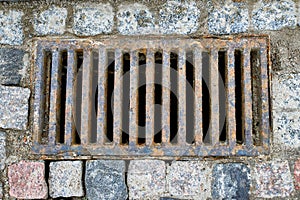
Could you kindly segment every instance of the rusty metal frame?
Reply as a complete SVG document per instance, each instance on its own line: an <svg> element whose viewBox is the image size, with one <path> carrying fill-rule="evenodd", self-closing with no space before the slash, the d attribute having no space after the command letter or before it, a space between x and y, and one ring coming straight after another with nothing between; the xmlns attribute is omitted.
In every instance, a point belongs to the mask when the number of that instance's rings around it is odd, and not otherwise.
<svg viewBox="0 0 300 200"><path fill-rule="evenodd" d="M161 37L121 37L111 36L95 40L81 39L37 39L33 42L36 46L34 69L35 69L34 108L33 138L34 142L32 150L34 154L39 154L47 156L59 155L68 156L94 156L137 157L141 156L160 157L170 157L219 156L254 156L269 153L271 128L270 127L270 69L269 36L264 35L260 36L216 37L189 38ZM83 102L90 104L90 89L91 64L90 55L92 50L99 50L99 69L104 69L107 61L104 51L114 49L116 61L115 69L116 73L115 85L121 84L117 81L121 75L119 71L123 62L120 59L122 51L130 52L131 60L131 69L134 75L137 67L137 58L136 53L142 49L147 51L150 58L154 50L163 50L163 65L168 67L170 63L168 53L175 50L179 51L179 56L184 58L186 50L193 50L195 57L195 98L196 102L202 99L201 84L201 51L210 51L211 68L216 68L218 64L218 50L227 50L228 54L227 65L227 77L234 77L234 49L243 50L244 79L245 105L245 142L242 146L236 144L235 116L234 81L228 78L227 91L227 116L229 120L227 127L228 137L228 142L224 144L218 142L217 134L211 134L212 144L206 144L201 141L202 135L202 124L195 122L195 144L188 144L182 139L185 137L184 108L179 107L179 130L179 144L172 144L168 142L170 137L170 130L165 126L162 131L162 144L156 144L152 143L153 131L153 124L151 120L146 122L146 143L142 145L136 145L137 129L135 121L137 116L135 112L130 112L130 122L129 145L120 145L120 127L122 122L116 118L114 125L114 143L105 144L102 134L104 129L102 117L106 114L98 110L97 143L89 143L90 119L90 109L82 108L81 122L82 137L80 146L72 144L72 113L72 93L74 69L75 52L78 48L84 51L83 84ZM253 144L252 135L252 130L251 107L250 49L259 49L261 64L261 83L262 117L261 144L257 146ZM60 51L68 51L68 65L66 102L65 143L61 145L55 141L57 126L55 119L57 108L56 94L59 90L59 84L57 79ZM45 84L43 77L45 73L44 68L44 51L51 51L53 58L51 76L51 86L50 97L50 104L48 145L41 144L41 138L44 114L43 105L47 100L43 95ZM219 130L218 117L218 109L213 109L212 116L212 132ZM162 96L164 108L169 108L169 103L169 94L164 90ZM122 99L116 99L114 114L119 117L122 111L119 103ZM195 105L199 112L194 112L196 122L201 120L201 104ZM168 113L162 113L162 125L169 123ZM169 84L167 80L171 74L163 70L164 83ZM216 80L217 75L214 70L210 70L210 76ZM97 83L105 83L106 77L101 75ZM130 107L136 110L136 101L130 101ZM218 107L217 98L211 102L212 106ZM185 88L181 85L178 90L184 95ZM185 74L185 65L179 62L182 67L181 73ZM153 66L153 59L148 59L147 65ZM210 89L215 92L218 88L212 84ZM99 103L104 101L103 95L99 95ZM148 103L152 101L151 96L146 97ZM147 86L147 91L152 92L153 88ZM98 91L103 93L105 84ZM132 79L130 84L136 84L136 80ZM122 93L121 89L117 88L117 94ZM184 101L185 96L179 96L180 100ZM149 67L149 75L154 73ZM130 97L134 99L134 93L130 93ZM145 112L150 112L150 108Z"/></svg>

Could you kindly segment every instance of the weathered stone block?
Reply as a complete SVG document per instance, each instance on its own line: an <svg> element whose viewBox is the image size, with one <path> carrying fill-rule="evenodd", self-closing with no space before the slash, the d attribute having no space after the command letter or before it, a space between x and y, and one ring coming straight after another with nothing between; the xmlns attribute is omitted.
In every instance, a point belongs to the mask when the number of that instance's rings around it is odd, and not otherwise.
<svg viewBox="0 0 300 200"><path fill-rule="evenodd" d="M51 162L50 164L49 185L49 190L50 196L54 198L61 197L80 197L84 195L82 183L82 174L83 166L82 161L61 161L57 162Z"/></svg>
<svg viewBox="0 0 300 200"><path fill-rule="evenodd" d="M280 0L278 1L259 1L259 2L255 4L254 9L252 12L252 23L255 29L260 30L278 30L285 27L295 27L297 22L296 9L295 4L293 1L287 0Z"/></svg>
<svg viewBox="0 0 300 200"><path fill-rule="evenodd" d="M1 182L0 184L0 199L4 198L3 197L3 186Z"/></svg>
<svg viewBox="0 0 300 200"><path fill-rule="evenodd" d="M167 182L170 194L175 197L181 197L185 196L186 198L205 199L211 197L211 177L212 171L211 167L206 162L188 161L176 161L171 164L171 166L167 168Z"/></svg>
<svg viewBox="0 0 300 200"><path fill-rule="evenodd" d="M129 199L159 199L165 191L166 184L165 180L166 172L166 166L164 161L154 160L134 160L129 163L127 182L129 190Z"/></svg>
<svg viewBox="0 0 300 200"><path fill-rule="evenodd" d="M118 24L118 30L121 34L128 35L148 34L159 33L158 27L155 27L155 20L153 15L145 5L137 3L132 4L124 5L119 6L117 14Z"/></svg>
<svg viewBox="0 0 300 200"><path fill-rule="evenodd" d="M276 109L296 109L300 108L300 75L299 73L297 74L286 74L278 76L274 76L272 81L273 85L273 108Z"/></svg>
<svg viewBox="0 0 300 200"><path fill-rule="evenodd" d="M22 45L24 36L23 31L22 22L23 12L15 10L0 10L0 25L1 23L0 30L0 43L2 44L15 45Z"/></svg>
<svg viewBox="0 0 300 200"><path fill-rule="evenodd" d="M34 24L33 24L35 31L38 35L56 35L63 34L65 31L66 22L67 14L67 9L54 6L51 6L49 9L42 12L38 14L35 14L34 19Z"/></svg>
<svg viewBox="0 0 300 200"><path fill-rule="evenodd" d="M28 106L29 102L30 90L26 88L12 87L4 86L0 86L0 127L6 129L13 129L22 130L26 129L27 126L28 116L29 107Z"/></svg>
<svg viewBox="0 0 300 200"><path fill-rule="evenodd" d="M300 147L300 115L299 111L290 112L280 111L274 111L273 114L273 118L274 118L273 122L274 138L274 142L281 145L282 144L288 147L295 148L296 148Z"/></svg>
<svg viewBox="0 0 300 200"><path fill-rule="evenodd" d="M230 34L246 32L248 30L249 24L249 17L248 13L247 4L243 3L230 2L228 1L224 4L226 5L219 4L217 5L212 7L212 11L210 13L209 11L208 24L208 28L210 33L213 34Z"/></svg>
<svg viewBox="0 0 300 200"><path fill-rule="evenodd" d="M21 161L20 163L14 164L8 167L8 177L10 189L9 194L13 197L20 199L46 199L48 194L47 185L45 179L45 167L43 162L37 162Z"/></svg>
<svg viewBox="0 0 300 200"><path fill-rule="evenodd" d="M7 85L19 85L23 74L22 74L25 67L23 60L24 60L25 50L6 48L0 48L0 84Z"/></svg>
<svg viewBox="0 0 300 200"><path fill-rule="evenodd" d="M77 6L74 10L74 21L73 30L75 34L83 36L96 35L104 33L106 34L112 32L113 27L114 23L114 14L112 6L109 4L103 4L99 4L91 5L87 7L85 6Z"/></svg>
<svg viewBox="0 0 300 200"><path fill-rule="evenodd" d="M250 170L247 166L247 165L240 163L228 163L224 164L216 164L213 169L212 177L213 177L212 191L212 195L213 199L249 199L250 181Z"/></svg>
<svg viewBox="0 0 300 200"><path fill-rule="evenodd" d="M288 163L289 162L286 161L282 162L269 162L256 164L255 170L256 176L256 195L259 197L265 198L282 197L286 197L290 195L294 190L294 187L293 182Z"/></svg>
<svg viewBox="0 0 300 200"><path fill-rule="evenodd" d="M6 134L7 133L0 131L0 170L3 170L5 166L6 154Z"/></svg>
<svg viewBox="0 0 300 200"><path fill-rule="evenodd" d="M163 34L190 34L196 32L198 29L199 23L200 11L194 1L188 1L184 2L178 1L167 1L167 3L163 5L159 12L159 19L158 19L160 31Z"/></svg>
<svg viewBox="0 0 300 200"><path fill-rule="evenodd" d="M91 160L86 163L85 183L86 191L86 195L88 199L93 200L119 199L120 200L124 199L124 200L128 197L126 184L125 183L125 161L117 160Z"/></svg>
<svg viewBox="0 0 300 200"><path fill-rule="evenodd" d="M300 190L300 158L295 162L294 171L295 187L295 189Z"/></svg>

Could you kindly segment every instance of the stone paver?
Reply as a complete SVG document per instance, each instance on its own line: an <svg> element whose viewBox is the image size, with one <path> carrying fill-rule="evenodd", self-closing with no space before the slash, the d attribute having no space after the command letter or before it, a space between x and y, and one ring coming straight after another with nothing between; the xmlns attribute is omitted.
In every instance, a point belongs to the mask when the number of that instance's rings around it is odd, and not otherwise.
<svg viewBox="0 0 300 200"><path fill-rule="evenodd" d="M167 168L167 182L170 194L175 197L179 197L186 196L187 198L192 197L197 199L202 198L202 199L211 198L211 177L212 171L211 167L206 162L190 161L176 161L171 164L171 166Z"/></svg>
<svg viewBox="0 0 300 200"><path fill-rule="evenodd" d="M9 192L10 196L21 199L46 199L48 195L48 191L44 173L45 173L45 167L43 162L37 162L21 161L20 163L14 164L8 167L8 177L10 189Z"/></svg>
<svg viewBox="0 0 300 200"><path fill-rule="evenodd" d="M6 154L6 134L7 133L0 131L0 170L3 170L5 166Z"/></svg>
<svg viewBox="0 0 300 200"><path fill-rule="evenodd" d="M56 35L63 34L65 31L66 22L67 14L67 9L54 6L51 6L50 8L38 14L35 14L34 19L34 23L33 25L35 30L38 35Z"/></svg>
<svg viewBox="0 0 300 200"><path fill-rule="evenodd" d="M294 168L294 172L295 188L296 190L300 190L300 158L295 162Z"/></svg>
<svg viewBox="0 0 300 200"><path fill-rule="evenodd" d="M250 169L245 164L241 163L228 163L224 164L216 164L213 169L212 177L213 177L212 191L212 195L213 199L222 199L226 198L231 199L249 199L250 181Z"/></svg>
<svg viewBox="0 0 300 200"><path fill-rule="evenodd" d="M0 44L17 45L21 45L23 42L24 36L22 22L23 12L16 10L0 10L0 25L1 23L0 30Z"/></svg>
<svg viewBox="0 0 300 200"><path fill-rule="evenodd" d="M59 161L57 162L52 162L50 163L49 186L49 192L50 196L54 198L61 197L80 197L84 195L83 188L82 179L82 175L83 165L82 161Z"/></svg>
<svg viewBox="0 0 300 200"><path fill-rule="evenodd" d="M166 183L165 179L166 175L166 166L164 161L154 160L134 160L130 162L128 170L127 184L129 189L129 199L158 199L165 191Z"/></svg>
<svg viewBox="0 0 300 200"><path fill-rule="evenodd" d="M111 199L126 200L128 196L127 191L125 180L125 161L119 160L91 160L86 162L85 183L86 195L89 200L107 200Z"/></svg>
<svg viewBox="0 0 300 200"><path fill-rule="evenodd" d="M98 4L86 6L82 6L78 5L74 10L74 21L73 30L76 35L87 36L91 35L106 34L112 32L113 27L114 23L114 15L112 6L109 4L103 4Z"/></svg>
<svg viewBox="0 0 300 200"><path fill-rule="evenodd" d="M26 129L28 121L29 102L30 90L26 88L14 87L4 86L0 86L0 127L6 129L13 129L22 130Z"/></svg>
<svg viewBox="0 0 300 200"><path fill-rule="evenodd" d="M287 161L279 162L280 161L276 162L257 163L255 168L256 178L256 195L259 197L265 198L282 197L286 197L290 195L294 190L293 180L291 174L288 163Z"/></svg>

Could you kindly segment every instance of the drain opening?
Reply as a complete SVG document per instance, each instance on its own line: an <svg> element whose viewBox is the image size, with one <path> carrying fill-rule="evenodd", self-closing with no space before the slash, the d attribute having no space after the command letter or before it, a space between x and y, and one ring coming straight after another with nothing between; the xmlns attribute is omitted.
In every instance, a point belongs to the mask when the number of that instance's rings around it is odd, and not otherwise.
<svg viewBox="0 0 300 200"><path fill-rule="evenodd" d="M130 54L128 53L124 53L122 57L123 63L123 101L122 124L122 131L121 144L127 144L128 146L129 140L129 119L130 99Z"/></svg>
<svg viewBox="0 0 300 200"><path fill-rule="evenodd" d="M162 125L161 121L162 117L162 112L161 108L162 104L162 53L160 52L156 52L154 56L155 62L155 86L154 84L155 90L155 95L154 93L155 99L155 108L154 113L155 111L154 117L155 115L154 129L155 127L154 134L154 142L157 143L161 143L162 141Z"/></svg>
<svg viewBox="0 0 300 200"><path fill-rule="evenodd" d="M227 64L227 52L225 51L219 51L218 54L218 60L219 82L219 128L220 135L219 137L219 141L224 142L226 142L227 138L227 127L226 108L226 102L227 97L226 92L227 91L225 87L227 85L225 76L227 67L226 62Z"/></svg>
<svg viewBox="0 0 300 200"><path fill-rule="evenodd" d="M177 100L178 92L178 54L174 52L171 52L170 57L170 82L171 86L170 103L170 143L175 144L178 142L178 136L177 138L178 128L178 98Z"/></svg>

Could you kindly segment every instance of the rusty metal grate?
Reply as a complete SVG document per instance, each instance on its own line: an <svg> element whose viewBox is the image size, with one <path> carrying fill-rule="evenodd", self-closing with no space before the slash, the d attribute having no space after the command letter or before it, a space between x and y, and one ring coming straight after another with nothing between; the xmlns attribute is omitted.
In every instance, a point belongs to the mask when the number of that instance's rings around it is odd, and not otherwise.
<svg viewBox="0 0 300 200"><path fill-rule="evenodd" d="M123 157L140 156L172 157L187 156L203 156L256 155L268 153L270 141L269 90L269 40L267 36L254 36L250 37L222 38L183 38L149 37L145 38L131 37L115 37L98 39L98 41L57 39L50 40L36 39L35 64L35 87L34 110L34 140L33 153L49 155L62 155L119 156Z"/></svg>

